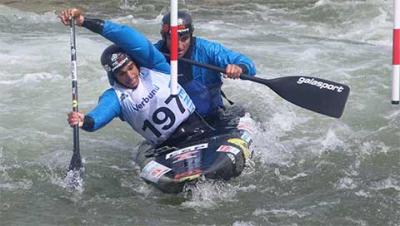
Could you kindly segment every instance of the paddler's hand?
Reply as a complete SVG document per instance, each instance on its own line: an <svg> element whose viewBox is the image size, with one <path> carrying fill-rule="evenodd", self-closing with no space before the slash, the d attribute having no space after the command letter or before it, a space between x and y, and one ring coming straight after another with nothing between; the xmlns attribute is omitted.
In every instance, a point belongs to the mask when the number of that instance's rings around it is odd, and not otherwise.
<svg viewBox="0 0 400 226"><path fill-rule="evenodd" d="M84 19L83 13L80 9L76 8L69 8L71 9L62 10L59 14L58 16L63 24L67 26L70 24L70 18L73 17L75 18L76 25L81 26L83 25Z"/></svg>
<svg viewBox="0 0 400 226"><path fill-rule="evenodd" d="M80 129L83 125L85 115L83 113L79 112L71 112L68 114L68 118L67 120L70 126L72 127L76 125L79 125Z"/></svg>
<svg viewBox="0 0 400 226"><path fill-rule="evenodd" d="M227 77L233 79L239 79L241 74L243 73L243 71L241 67L237 65L233 64L228 64L225 70L224 78L225 77Z"/></svg>

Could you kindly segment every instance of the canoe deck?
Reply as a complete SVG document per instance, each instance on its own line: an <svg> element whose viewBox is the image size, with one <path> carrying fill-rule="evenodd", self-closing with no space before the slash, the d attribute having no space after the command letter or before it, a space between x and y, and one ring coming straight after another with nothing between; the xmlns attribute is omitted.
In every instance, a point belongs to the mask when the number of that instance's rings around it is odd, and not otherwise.
<svg viewBox="0 0 400 226"><path fill-rule="evenodd" d="M254 122L247 112L243 117L238 117L235 123L226 124L224 128L209 133L207 137L178 144L174 147L166 146L156 149L152 148L149 144L143 143L139 146L135 162L140 165L140 176L146 182L167 193L180 193L186 183L195 183L199 178L203 177L207 179L228 180L240 175L244 168L247 160L251 158L253 153L251 146L252 140L251 135L254 129Z"/></svg>

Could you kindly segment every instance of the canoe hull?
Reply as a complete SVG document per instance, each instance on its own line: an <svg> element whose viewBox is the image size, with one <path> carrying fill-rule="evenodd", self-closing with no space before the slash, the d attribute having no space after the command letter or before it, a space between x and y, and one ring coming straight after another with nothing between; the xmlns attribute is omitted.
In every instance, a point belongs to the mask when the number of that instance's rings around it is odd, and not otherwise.
<svg viewBox="0 0 400 226"><path fill-rule="evenodd" d="M143 180L164 192L169 193L180 193L186 183L195 183L201 176L207 179L226 180L239 176L242 173L247 161L251 158L253 153L250 147L252 142L250 126L245 124L246 120L241 119L236 126L232 128L223 130L221 133L216 133L206 138L191 142L180 144L179 147L163 147L160 149L153 149L150 145L143 143L139 148L136 161L139 165L141 170L140 175Z"/></svg>

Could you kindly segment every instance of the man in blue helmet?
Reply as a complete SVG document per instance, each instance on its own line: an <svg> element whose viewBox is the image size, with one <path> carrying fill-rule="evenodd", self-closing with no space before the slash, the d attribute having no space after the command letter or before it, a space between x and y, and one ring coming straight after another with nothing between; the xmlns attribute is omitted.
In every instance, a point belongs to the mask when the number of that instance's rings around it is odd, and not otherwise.
<svg viewBox="0 0 400 226"><path fill-rule="evenodd" d="M244 55L226 48L221 44L193 36L194 29L191 16L187 12L178 11L178 32L179 36L178 57L187 58L200 63L214 65L225 69L227 78L238 79L240 74L244 73L252 76L256 74L256 70L252 61ZM220 73L196 66L190 64L183 61L178 61L178 81L186 91L193 101L196 107L196 111L205 118L212 121L221 109L225 109L222 98L224 95L221 89L222 82ZM163 16L161 32L162 40L158 41L155 45L162 53L170 53L170 14Z"/></svg>
<svg viewBox="0 0 400 226"><path fill-rule="evenodd" d="M130 27L98 19L85 18L79 9L62 10L59 16L63 24L68 25L71 17L76 18L76 24L101 35L116 44L106 48L101 57L101 63L107 72L111 87L102 94L96 107L86 115L80 112L69 112L68 121L71 126L77 125L87 131L94 131L104 126L117 117L126 122L152 145L157 146L169 145L193 135L198 134L204 124L201 118L195 112L195 107L190 98L182 87L178 85L178 96L170 96L169 77L170 67L164 57L141 33Z"/></svg>

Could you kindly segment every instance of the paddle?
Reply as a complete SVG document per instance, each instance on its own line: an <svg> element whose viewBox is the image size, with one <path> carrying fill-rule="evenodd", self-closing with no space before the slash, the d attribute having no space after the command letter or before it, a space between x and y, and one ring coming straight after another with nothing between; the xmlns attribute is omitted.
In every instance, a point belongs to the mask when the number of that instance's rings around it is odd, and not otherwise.
<svg viewBox="0 0 400 226"><path fill-rule="evenodd" d="M337 118L340 118L343 113L350 90L350 88L346 85L323 79L306 76L295 76L281 77L273 79L264 79L257 77L253 77L245 74L241 74L239 79L247 80L262 84L267 86L284 99L294 104L304 108L318 113ZM197 66L209 69L221 73L225 73L225 69L215 66L207 64L203 64L186 58L179 58L179 60ZM169 57L169 54L163 54L168 57Z"/></svg>
<svg viewBox="0 0 400 226"><path fill-rule="evenodd" d="M71 67L72 89L72 110L75 112L79 111L78 110L78 91L77 76L76 53L76 49L75 26L75 19L71 17L70 23L71 37L70 35L71 55ZM70 170L78 170L82 167L82 163L80 154L79 139L79 127L80 126L76 125L73 128L73 154L70 162L69 169Z"/></svg>

